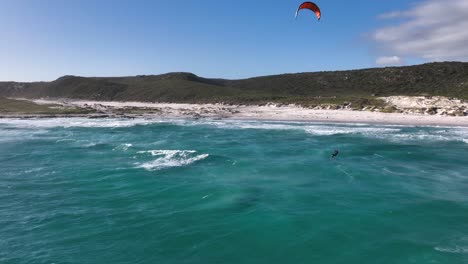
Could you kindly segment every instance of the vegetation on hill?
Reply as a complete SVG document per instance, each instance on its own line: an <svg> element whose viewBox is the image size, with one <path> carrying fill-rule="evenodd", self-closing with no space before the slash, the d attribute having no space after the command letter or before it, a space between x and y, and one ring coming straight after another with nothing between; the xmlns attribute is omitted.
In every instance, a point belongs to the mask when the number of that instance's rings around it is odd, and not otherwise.
<svg viewBox="0 0 468 264"><path fill-rule="evenodd" d="M16 115L20 114L43 115L52 115L61 114L65 115L72 114L88 114L94 111L88 109L74 108L65 108L61 106L57 105L43 105L34 103L29 101L8 99L6 98L0 97L0 113L3 115L10 115L8 114Z"/></svg>
<svg viewBox="0 0 468 264"><path fill-rule="evenodd" d="M214 79L202 78L190 73L172 73L160 75L146 75L130 77L107 77L91 78L72 76L64 76L52 82L20 83L12 82L0 82L0 95L7 97L15 97L38 98L42 97L124 101L165 102L204 103L219 102L237 104L260 104L268 102L287 103L295 103L311 106L328 103L333 104L350 102L354 105L373 105L382 103L376 97L380 96L403 95L435 95L468 99L468 63L454 62L432 63L414 66L381 68L345 71L287 74L236 80Z"/></svg>

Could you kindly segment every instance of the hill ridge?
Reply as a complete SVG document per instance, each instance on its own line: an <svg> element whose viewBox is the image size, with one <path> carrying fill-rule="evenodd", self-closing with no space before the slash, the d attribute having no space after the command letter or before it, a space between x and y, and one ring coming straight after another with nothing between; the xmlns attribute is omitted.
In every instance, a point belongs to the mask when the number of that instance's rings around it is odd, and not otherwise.
<svg viewBox="0 0 468 264"><path fill-rule="evenodd" d="M278 74L240 79L205 78L189 72L173 72L157 75L143 75L119 77L86 77L69 75L63 76L51 82L0 82L0 96L33 98L46 97L102 100L162 102L257 102L283 100L290 101L298 101L316 97L362 97L404 95L436 95L468 99L468 63L462 62L435 62L412 66L372 68L343 71L328 71Z"/></svg>

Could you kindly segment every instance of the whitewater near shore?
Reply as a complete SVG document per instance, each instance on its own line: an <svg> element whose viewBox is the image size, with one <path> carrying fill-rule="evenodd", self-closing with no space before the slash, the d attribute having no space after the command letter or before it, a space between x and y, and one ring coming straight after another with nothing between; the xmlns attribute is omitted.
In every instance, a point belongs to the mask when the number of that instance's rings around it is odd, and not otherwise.
<svg viewBox="0 0 468 264"><path fill-rule="evenodd" d="M268 120L285 121L337 122L364 123L396 124L422 126L422 125L437 126L468 126L468 116L460 116L433 115L414 113L387 113L367 111L355 111L346 109L338 110L322 110L306 108L294 105L278 106L273 104L261 106L253 105L196 104L153 103L139 102L92 101L84 100L71 100L67 99L53 100L47 100L41 99L32 101L38 104L55 104L64 107L74 107L92 109L98 113L97 115L114 117L119 116L133 117L137 116L151 118L151 117L172 118L199 118L232 119ZM394 104L398 103L397 98L391 98ZM401 102L407 102L408 98L401 98Z"/></svg>

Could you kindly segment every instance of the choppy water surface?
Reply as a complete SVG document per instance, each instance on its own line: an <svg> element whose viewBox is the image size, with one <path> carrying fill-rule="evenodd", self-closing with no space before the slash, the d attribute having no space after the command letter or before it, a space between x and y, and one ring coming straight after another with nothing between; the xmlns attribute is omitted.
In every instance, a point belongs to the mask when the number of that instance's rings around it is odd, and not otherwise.
<svg viewBox="0 0 468 264"><path fill-rule="evenodd" d="M238 121L128 120L52 119L30 120L0 119L0 263L425 263L468 263L468 129L394 126ZM330 161L329 156L335 148L341 150L338 159Z"/></svg>

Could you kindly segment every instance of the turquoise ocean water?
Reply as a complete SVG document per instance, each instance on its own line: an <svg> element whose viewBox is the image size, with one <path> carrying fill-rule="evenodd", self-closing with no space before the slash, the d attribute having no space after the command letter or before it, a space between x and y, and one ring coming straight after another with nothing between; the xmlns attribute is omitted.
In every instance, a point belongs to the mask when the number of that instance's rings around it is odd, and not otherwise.
<svg viewBox="0 0 468 264"><path fill-rule="evenodd" d="M0 120L0 263L227 263L445 263L468 263L468 128L386 126L357 124L322 124L291 122L241 121L127 120L111 119L95 120L78 118L29 120L9 119ZM328 158L335 148L341 151L336 161Z"/></svg>

